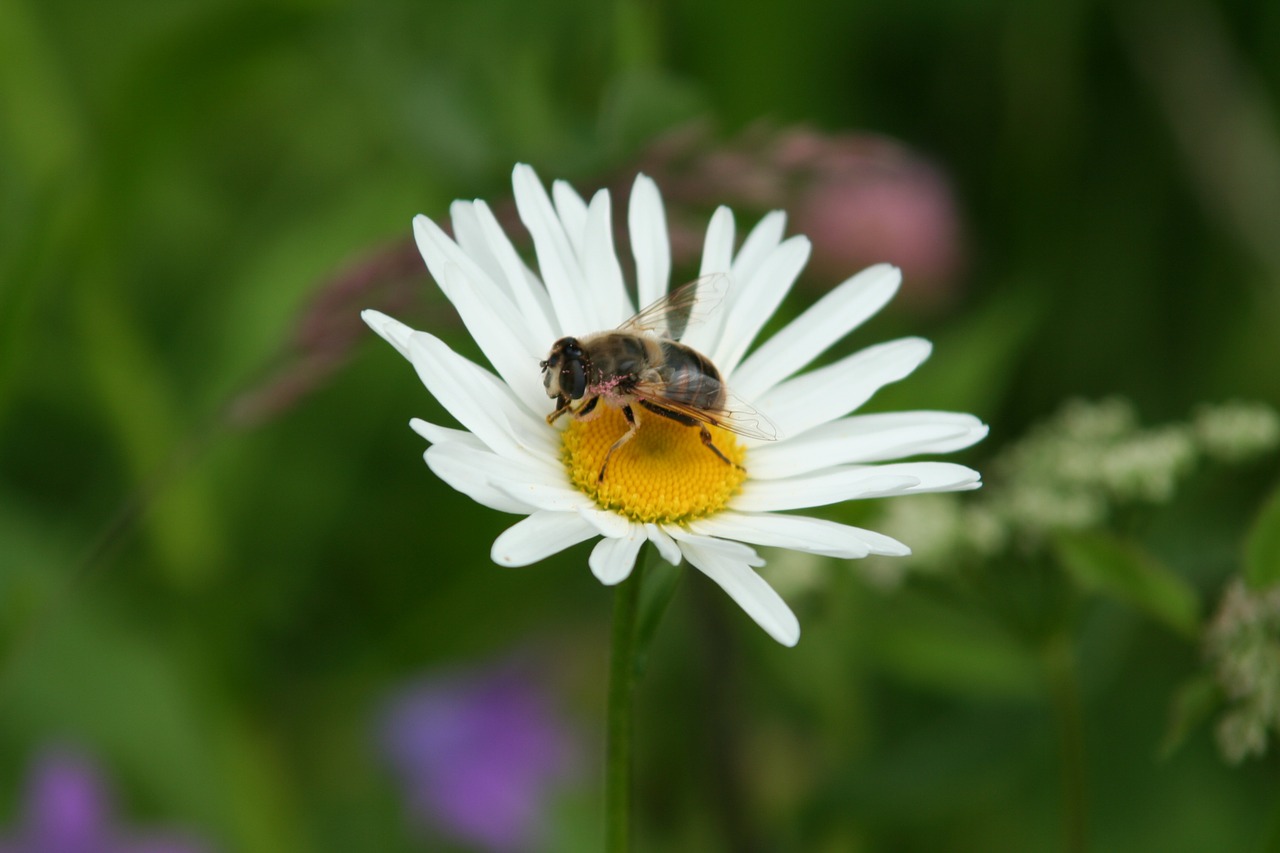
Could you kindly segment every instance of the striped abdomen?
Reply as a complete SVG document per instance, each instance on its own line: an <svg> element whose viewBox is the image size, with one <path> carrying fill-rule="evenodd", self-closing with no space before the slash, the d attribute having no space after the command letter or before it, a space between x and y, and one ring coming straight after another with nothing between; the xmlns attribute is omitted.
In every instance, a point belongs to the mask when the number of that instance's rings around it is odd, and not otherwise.
<svg viewBox="0 0 1280 853"><path fill-rule="evenodd" d="M657 369L664 383L663 396L673 401L704 410L715 411L723 408L726 394L723 382L717 369L707 358L693 349L671 340L658 341L662 354L662 365Z"/></svg>

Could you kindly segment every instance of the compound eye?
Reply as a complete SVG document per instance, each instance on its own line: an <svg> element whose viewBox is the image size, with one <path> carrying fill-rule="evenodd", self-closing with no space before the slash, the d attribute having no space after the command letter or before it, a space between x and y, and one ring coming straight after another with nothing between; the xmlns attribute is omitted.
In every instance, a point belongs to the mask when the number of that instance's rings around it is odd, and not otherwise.
<svg viewBox="0 0 1280 853"><path fill-rule="evenodd" d="M575 359L567 364L562 373L561 383L562 391L566 391L571 399L579 399L585 394L586 386L585 371L581 361Z"/></svg>

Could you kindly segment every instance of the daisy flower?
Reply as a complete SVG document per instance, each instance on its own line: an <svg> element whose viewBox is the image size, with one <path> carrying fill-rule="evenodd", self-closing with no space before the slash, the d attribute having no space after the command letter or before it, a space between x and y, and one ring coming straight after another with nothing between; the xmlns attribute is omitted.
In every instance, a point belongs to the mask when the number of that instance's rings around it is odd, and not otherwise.
<svg viewBox="0 0 1280 853"><path fill-rule="evenodd" d="M769 419L777 440L746 437L712 426L712 441L735 465L708 451L698 429L639 410L640 429L610 457L607 477L598 479L605 453L629 428L619 408L598 404L590 419L565 416L551 426L546 417L557 407L544 386L540 365L558 339L615 328L669 292L671 252L661 195L654 181L639 175L631 192L627 217L638 299L633 302L614 243L610 195L602 189L587 202L562 180L548 193L531 167L518 164L512 177L519 216L534 239L538 272L529 269L483 200L452 204L453 238L425 215L414 219L415 238L426 264L489 362L492 370L458 355L438 338L371 309L361 314L366 323L410 361L430 393L457 419L463 430L414 419L410 426L429 442L425 462L444 482L489 508L524 516L495 540L490 556L501 566L527 566L584 540L597 539L588 564L601 583L617 584L629 575L644 541L673 565L686 560L724 589L769 635L789 647L800 639L798 619L756 570L765 563L751 545L782 547L835 558L909 554L909 547L878 532L787 512L854 499L977 488L979 473L945 461L888 461L961 449L984 437L988 428L972 415L931 411L851 415L880 388L909 374L931 353L928 341L911 337L879 344L806 372L801 370L881 308L900 286L900 271L890 265L876 265L843 282L758 347L750 348L809 258L810 244L803 236L784 237L785 214L770 212L754 227L735 251L735 222L729 208L718 208L707 227L700 275L726 274L730 284L707 321L690 327L680 341L708 358L735 395Z"/></svg>

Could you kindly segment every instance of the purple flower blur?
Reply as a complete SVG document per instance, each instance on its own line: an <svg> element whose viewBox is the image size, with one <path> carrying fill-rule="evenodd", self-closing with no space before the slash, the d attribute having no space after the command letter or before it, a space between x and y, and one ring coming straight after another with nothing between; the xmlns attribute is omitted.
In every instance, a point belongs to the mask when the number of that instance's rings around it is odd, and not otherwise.
<svg viewBox="0 0 1280 853"><path fill-rule="evenodd" d="M209 848L169 834L132 835L121 831L112 821L110 796L104 781L94 766L82 757L66 750L54 750L41 755L35 762L27 784L24 810L11 835L0 835L0 853L203 853Z"/></svg>
<svg viewBox="0 0 1280 853"><path fill-rule="evenodd" d="M455 840L497 853L537 849L544 834L547 812L556 783L564 781L573 763L573 746L545 694L528 672L517 665L508 663L496 667L425 679L407 688L392 700L379 723L383 752L403 782L411 814L417 822Z"/></svg>

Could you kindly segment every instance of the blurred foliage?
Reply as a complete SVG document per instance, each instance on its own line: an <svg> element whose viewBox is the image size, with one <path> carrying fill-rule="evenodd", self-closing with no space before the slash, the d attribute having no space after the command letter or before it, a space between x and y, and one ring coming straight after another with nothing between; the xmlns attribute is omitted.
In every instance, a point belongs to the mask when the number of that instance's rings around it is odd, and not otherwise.
<svg viewBox="0 0 1280 853"><path fill-rule="evenodd" d="M703 118L726 140L759 121L888 134L934 160L952 180L962 213L968 263L945 307L927 309L906 289L849 347L914 332L935 340L934 360L875 400L875 407L972 410L993 425L989 440L964 458L978 467L1071 396L1122 395L1152 420L1182 417L1203 400L1280 400L1280 268L1273 238L1280 223L1280 5L1233 0L1098 0L772 4L747 15L732 3L268 0L0 3L0 827L18 820L24 768L43 743L74 742L111 769L126 816L181 826L229 851L419 850L393 779L374 752L373 715L381 699L423 670L536 648L590 755L600 738L610 593L588 574L581 546L531 569L501 570L488 561L489 543L510 520L470 504L427 472L406 419L439 415L411 371L384 346L361 344L274 417L243 425L227 407L276 374L299 318L338 269L406 234L414 212L443 218L453 197L503 199L516 160L587 189L631 172L657 134ZM1197 632L1232 574L1273 582L1280 531L1274 458L1197 475L1174 501L1057 545L1066 570L1014 558L881 588L850 566L821 561L808 587L789 592L806 632L796 650L777 647L702 578L686 571L651 648L639 697L640 849L859 850L1259 849L1280 839L1275 753L1233 768L1220 761L1205 721L1221 697L1204 674ZM599 777L590 772L557 813L556 850L594 849ZM474 351L423 270L401 317ZM787 576L794 555L773 553L770 578ZM837 510L874 527L878 506Z"/></svg>

